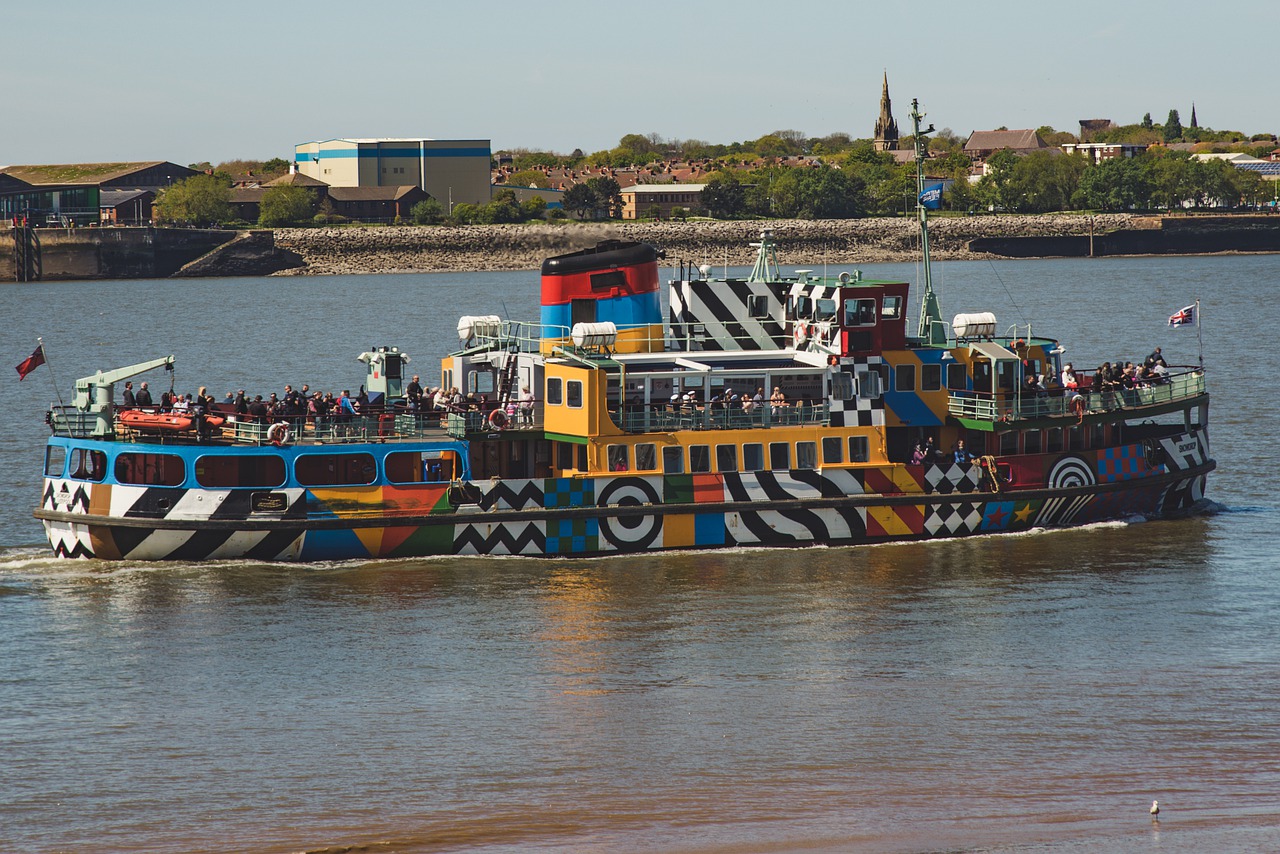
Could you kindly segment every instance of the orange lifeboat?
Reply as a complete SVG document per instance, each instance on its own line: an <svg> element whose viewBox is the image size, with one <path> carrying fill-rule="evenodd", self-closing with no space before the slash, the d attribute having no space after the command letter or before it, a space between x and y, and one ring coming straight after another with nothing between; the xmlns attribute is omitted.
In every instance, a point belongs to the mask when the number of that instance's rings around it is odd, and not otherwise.
<svg viewBox="0 0 1280 854"><path fill-rule="evenodd" d="M193 416L181 414L165 413L152 413L139 410L125 410L116 416L118 422L135 430L146 432L178 432L190 430L194 426L195 420Z"/></svg>

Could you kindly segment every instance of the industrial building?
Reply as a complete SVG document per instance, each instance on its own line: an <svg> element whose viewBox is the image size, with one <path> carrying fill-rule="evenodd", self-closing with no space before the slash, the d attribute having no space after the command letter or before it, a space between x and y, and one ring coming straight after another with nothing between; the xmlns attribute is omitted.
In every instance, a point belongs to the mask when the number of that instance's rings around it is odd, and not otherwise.
<svg viewBox="0 0 1280 854"><path fill-rule="evenodd" d="M367 138L363 139L335 139L302 143L295 146L295 166L298 172L333 187L378 187L417 186L439 201L447 210L459 203L486 204L490 201L491 141L486 139L456 140Z"/></svg>

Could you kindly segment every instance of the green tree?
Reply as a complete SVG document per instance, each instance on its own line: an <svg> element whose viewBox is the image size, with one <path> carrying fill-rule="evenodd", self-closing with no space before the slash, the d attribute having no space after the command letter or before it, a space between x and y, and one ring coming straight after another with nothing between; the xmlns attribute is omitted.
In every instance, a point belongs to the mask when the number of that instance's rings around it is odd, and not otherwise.
<svg viewBox="0 0 1280 854"><path fill-rule="evenodd" d="M550 181L546 174L538 170L528 169L512 173L507 179L507 184L511 186L529 187L534 186L545 189L550 187Z"/></svg>
<svg viewBox="0 0 1280 854"><path fill-rule="evenodd" d="M459 203L452 206L452 211L448 219L450 223L458 225L467 224L472 224L478 221L480 207L470 203Z"/></svg>
<svg viewBox="0 0 1280 854"><path fill-rule="evenodd" d="M415 204L411 209L410 215L413 222L418 225L435 225L441 223L445 217L443 209L439 201L432 196Z"/></svg>
<svg viewBox="0 0 1280 854"><path fill-rule="evenodd" d="M269 176L282 176L289 172L290 165L289 161L277 157L264 161L261 167L264 177Z"/></svg>
<svg viewBox="0 0 1280 854"><path fill-rule="evenodd" d="M1081 176L1080 191L1083 202L1090 208L1108 211L1119 211L1150 208L1153 186L1148 166L1137 158L1110 158L1098 165L1087 168Z"/></svg>
<svg viewBox="0 0 1280 854"><path fill-rule="evenodd" d="M1035 213L1068 210L1078 189L1080 177L1088 163L1082 155L1063 156L1059 153L1046 150L1033 152L1027 156L1019 158L1014 168L1011 196L1017 200L1017 208L1022 211Z"/></svg>
<svg viewBox="0 0 1280 854"><path fill-rule="evenodd" d="M260 204L259 225L268 228L294 225L310 219L314 216L316 208L316 197L311 191L303 187L292 185L281 185L266 190Z"/></svg>
<svg viewBox="0 0 1280 854"><path fill-rule="evenodd" d="M543 219L546 215L548 206L546 201L540 196L534 196L524 200L520 204L521 215L523 220L536 220Z"/></svg>
<svg viewBox="0 0 1280 854"><path fill-rule="evenodd" d="M595 192L585 183L572 184L566 191L562 199L562 206L565 211L575 214L580 220L598 207L598 201Z"/></svg>
<svg viewBox="0 0 1280 854"><path fill-rule="evenodd" d="M1022 190L1015 179L1019 157L1007 149L1003 149L993 153L986 161L986 173L978 183L977 192L981 202L995 209L1010 211L1017 210L1021 201Z"/></svg>
<svg viewBox="0 0 1280 854"><path fill-rule="evenodd" d="M1166 151L1154 157L1149 154L1144 158L1149 164L1152 182L1153 200L1171 209L1181 206L1183 201L1188 198L1190 194L1187 188L1187 174L1190 157L1186 152Z"/></svg>
<svg viewBox="0 0 1280 854"><path fill-rule="evenodd" d="M676 206L672 208L671 215L670 213L671 219L676 220L687 221L690 214L689 210L683 207Z"/></svg>
<svg viewBox="0 0 1280 854"><path fill-rule="evenodd" d="M1151 114L1149 112L1145 113L1141 122L1141 127L1146 130L1152 130L1154 126L1152 121Z"/></svg>
<svg viewBox="0 0 1280 854"><path fill-rule="evenodd" d="M198 225L218 225L231 219L230 194L229 182L224 176L200 174L180 181L163 190L155 203L157 221Z"/></svg>
<svg viewBox="0 0 1280 854"><path fill-rule="evenodd" d="M652 204L646 208L644 213L645 217L657 221L661 219L661 207L657 204Z"/></svg>
<svg viewBox="0 0 1280 854"><path fill-rule="evenodd" d="M1178 111L1172 108L1163 127L1163 140L1167 143L1176 141L1182 137L1183 131Z"/></svg>
<svg viewBox="0 0 1280 854"><path fill-rule="evenodd" d="M607 217L613 218L620 215L621 207L621 188L615 179L605 176L597 176L587 180L586 185L591 189L597 200L597 206L604 209Z"/></svg>
<svg viewBox="0 0 1280 854"><path fill-rule="evenodd" d="M713 217L722 219L731 218L741 213L746 203L745 191L738 179L732 172L721 171L713 174L706 182L701 197L702 203Z"/></svg>

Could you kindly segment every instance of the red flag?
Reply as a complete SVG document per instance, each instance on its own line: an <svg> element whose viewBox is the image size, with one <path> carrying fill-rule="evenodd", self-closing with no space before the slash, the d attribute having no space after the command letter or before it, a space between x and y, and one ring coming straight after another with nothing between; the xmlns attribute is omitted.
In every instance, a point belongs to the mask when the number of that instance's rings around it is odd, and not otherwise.
<svg viewBox="0 0 1280 854"><path fill-rule="evenodd" d="M30 373L45 362L42 343L36 349L31 356L22 361L16 368L21 381Z"/></svg>

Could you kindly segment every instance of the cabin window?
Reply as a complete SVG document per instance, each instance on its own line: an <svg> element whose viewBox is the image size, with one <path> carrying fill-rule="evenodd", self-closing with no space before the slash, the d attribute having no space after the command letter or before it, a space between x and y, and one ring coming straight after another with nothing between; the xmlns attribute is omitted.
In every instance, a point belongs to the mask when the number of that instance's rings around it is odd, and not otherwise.
<svg viewBox="0 0 1280 854"><path fill-rule="evenodd" d="M920 374L920 387L921 391L938 391L941 387L941 364L922 364Z"/></svg>
<svg viewBox="0 0 1280 854"><path fill-rule="evenodd" d="M896 296L884 296L882 304L881 317L887 320L891 319L895 320L902 317L902 297Z"/></svg>
<svg viewBox="0 0 1280 854"><path fill-rule="evenodd" d="M656 445L649 443L639 444L635 446L635 466L638 471L652 471L657 469Z"/></svg>
<svg viewBox="0 0 1280 854"><path fill-rule="evenodd" d="M790 444L783 442L775 442L769 444L770 462L770 470L783 471L790 469Z"/></svg>
<svg viewBox="0 0 1280 854"><path fill-rule="evenodd" d="M858 388L858 396L867 399L878 399L881 395L881 377L879 372L875 370L863 370L858 372L857 376Z"/></svg>
<svg viewBox="0 0 1280 854"><path fill-rule="evenodd" d="M1017 431L1008 431L1000 434L999 445L999 454L1003 456L1018 454L1018 435Z"/></svg>
<svg viewBox="0 0 1280 854"><path fill-rule="evenodd" d="M607 445L607 463L608 471L615 472L625 472L630 470L629 456L629 447L626 445Z"/></svg>
<svg viewBox="0 0 1280 854"><path fill-rule="evenodd" d="M849 438L848 442L849 446L849 461L852 463L864 463L869 461L869 443L867 437L863 436L854 436Z"/></svg>
<svg viewBox="0 0 1280 854"><path fill-rule="evenodd" d="M947 389L955 391L962 391L966 389L967 381L967 373L966 366L962 364L952 364L947 366Z"/></svg>
<svg viewBox="0 0 1280 854"><path fill-rule="evenodd" d="M843 445L840 437L824 437L822 440L823 461L824 465L840 464L844 462L843 457Z"/></svg>
<svg viewBox="0 0 1280 854"><path fill-rule="evenodd" d="M46 477L62 477L65 471L66 455L66 447L59 445L54 445L46 447L46 457L44 473Z"/></svg>
<svg viewBox="0 0 1280 854"><path fill-rule="evenodd" d="M374 483L377 478L377 468L373 455L365 453L352 454L308 454L300 456L295 460L294 468L295 477L302 486L322 486L365 485Z"/></svg>
<svg viewBox="0 0 1280 854"><path fill-rule="evenodd" d="M453 369L443 369L441 375L442 383L440 387L446 391L453 388Z"/></svg>
<svg viewBox="0 0 1280 854"><path fill-rule="evenodd" d="M1047 434L1046 451L1050 453L1059 452L1063 450L1063 429L1056 427L1048 429Z"/></svg>
<svg viewBox="0 0 1280 854"><path fill-rule="evenodd" d="M115 460L115 477L118 482L128 484L170 486L179 486L185 481L185 464L180 456L168 454L122 453Z"/></svg>
<svg viewBox="0 0 1280 854"><path fill-rule="evenodd" d="M796 465L797 469L817 469L817 443L810 441L796 442Z"/></svg>
<svg viewBox="0 0 1280 854"><path fill-rule="evenodd" d="M844 306L844 327L867 326L872 326L876 324L876 299L861 298L859 299L846 299Z"/></svg>
<svg viewBox="0 0 1280 854"><path fill-rule="evenodd" d="M797 318L811 319L813 312L813 301L811 297L805 296L796 297L795 306L795 314Z"/></svg>
<svg viewBox="0 0 1280 854"><path fill-rule="evenodd" d="M73 448L70 453L69 466L69 478L99 482L105 478L107 469L106 455L103 451L84 448Z"/></svg>
<svg viewBox="0 0 1280 854"><path fill-rule="evenodd" d="M721 472L735 472L738 470L737 461L737 445L717 445L716 449L717 457L717 470Z"/></svg>
<svg viewBox="0 0 1280 854"><path fill-rule="evenodd" d="M627 284L625 272L618 270L604 272L590 275L590 285L593 290L610 290L616 288L625 288Z"/></svg>
<svg viewBox="0 0 1280 854"><path fill-rule="evenodd" d="M196 481L203 487L277 487L285 483L286 469L284 459L275 454L263 455L238 455L202 456L197 459L195 465Z"/></svg>
<svg viewBox="0 0 1280 854"><path fill-rule="evenodd" d="M477 394L492 394L495 390L493 373L488 370L476 370L469 375L470 385L470 392Z"/></svg>
<svg viewBox="0 0 1280 854"><path fill-rule="evenodd" d="M895 391L902 392L911 392L915 391L915 365L911 364L902 364L895 367Z"/></svg>
<svg viewBox="0 0 1280 854"><path fill-rule="evenodd" d="M759 471L764 468L763 445L759 443L748 443L743 445L743 470L748 472Z"/></svg>
<svg viewBox="0 0 1280 854"><path fill-rule="evenodd" d="M837 306L836 300L823 298L816 301L815 321L831 321L836 316Z"/></svg>
<svg viewBox="0 0 1280 854"><path fill-rule="evenodd" d="M1024 431L1023 440L1023 452L1027 454L1037 454L1041 452L1042 445L1041 438L1041 431L1037 430Z"/></svg>
<svg viewBox="0 0 1280 854"><path fill-rule="evenodd" d="M668 446L663 448L663 470L664 474L682 474L684 471L684 451L682 446Z"/></svg>
<svg viewBox="0 0 1280 854"><path fill-rule="evenodd" d="M690 466L690 472L695 473L705 473L711 471L710 447L705 445L694 445L689 448Z"/></svg>
<svg viewBox="0 0 1280 854"><path fill-rule="evenodd" d="M546 394L546 403L550 406L559 406L563 404L563 380L560 378L548 378L546 382L547 389Z"/></svg>
<svg viewBox="0 0 1280 854"><path fill-rule="evenodd" d="M417 452L396 452L387 455L384 462L385 473L388 481L394 483L443 483L453 480L454 455L450 452L432 451L421 451Z"/></svg>
<svg viewBox="0 0 1280 854"><path fill-rule="evenodd" d="M769 312L769 301L767 295L748 295L748 310L751 317L757 319L768 319L770 315Z"/></svg>
<svg viewBox="0 0 1280 854"><path fill-rule="evenodd" d="M566 398L567 406L571 408L582 408L583 404L583 383L579 380L569 380L567 383L567 391Z"/></svg>
<svg viewBox="0 0 1280 854"><path fill-rule="evenodd" d="M1077 451L1083 449L1083 431L1081 427L1077 426L1073 426L1068 428L1066 436L1067 444L1066 450L1071 451Z"/></svg>
<svg viewBox="0 0 1280 854"><path fill-rule="evenodd" d="M834 399L839 400L848 400L854 397L853 375L842 371L838 371L832 375L831 386L831 394Z"/></svg>

